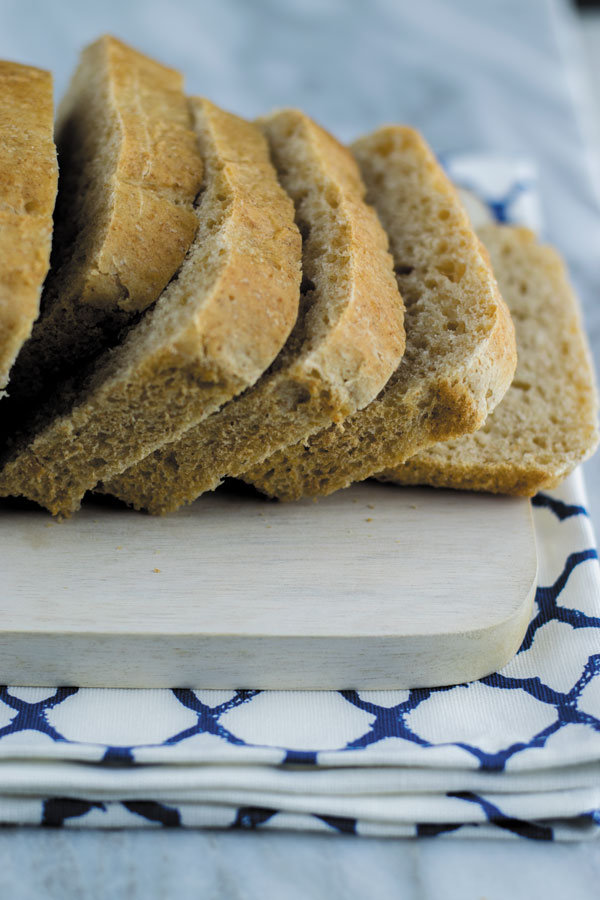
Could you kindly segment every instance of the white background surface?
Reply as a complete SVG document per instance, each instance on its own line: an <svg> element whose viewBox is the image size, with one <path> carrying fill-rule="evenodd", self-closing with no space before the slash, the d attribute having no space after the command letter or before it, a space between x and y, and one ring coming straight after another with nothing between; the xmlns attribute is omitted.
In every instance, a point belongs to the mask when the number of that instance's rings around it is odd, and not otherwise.
<svg viewBox="0 0 600 900"><path fill-rule="evenodd" d="M421 128L437 151L485 150L529 156L539 165L547 235L566 255L581 296L597 361L600 357L600 309L598 157L594 155L594 119L579 36L565 4L554 0L420 0L219 0L103 0L0 0L0 56L54 69L60 94L82 44L107 30L186 71L188 88L249 117L279 105L301 105L344 140L385 121L406 121ZM76 898L241 897L324 898L387 897L501 900L505 898L596 898L600 879L600 846L587 844L570 846L437 839L406 842L292 835L160 832L90 833L10 830L0 832L0 896L18 900L31 897ZM597 460L587 465L592 509L597 524L600 520L600 472Z"/></svg>

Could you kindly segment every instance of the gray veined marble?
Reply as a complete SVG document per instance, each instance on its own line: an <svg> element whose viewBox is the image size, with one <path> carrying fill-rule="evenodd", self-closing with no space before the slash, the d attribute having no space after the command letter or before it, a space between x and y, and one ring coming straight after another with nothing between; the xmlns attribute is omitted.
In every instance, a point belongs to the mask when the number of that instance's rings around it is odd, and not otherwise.
<svg viewBox="0 0 600 900"><path fill-rule="evenodd" d="M109 0L96 4L70 0L3 0L0 56L54 69L60 94L82 44L107 30L186 71L189 91L205 94L230 109L251 117L278 105L300 105L345 140L384 121L405 121L420 127L438 152L492 150L531 158L539 168L547 237L565 253L582 299L597 363L600 359L600 232L598 162L586 143L589 120L577 33L568 3L557 0L310 0ZM0 834L0 897L25 898L190 898L365 898L495 899L596 897L600 874L600 845L549 846L541 844L437 840L406 842L298 835L171 832L82 833L7 829ZM587 466L592 512L600 522L600 463L593 461Z"/></svg>

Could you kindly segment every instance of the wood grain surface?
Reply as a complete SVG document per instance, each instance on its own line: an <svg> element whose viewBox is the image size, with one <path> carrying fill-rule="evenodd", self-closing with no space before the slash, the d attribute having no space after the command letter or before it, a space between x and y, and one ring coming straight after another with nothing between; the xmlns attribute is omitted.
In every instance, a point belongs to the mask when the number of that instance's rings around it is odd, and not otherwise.
<svg viewBox="0 0 600 900"><path fill-rule="evenodd" d="M242 490L230 489L206 495L193 505L162 519L93 503L68 522L56 523L43 511L0 505L0 539L3 549L0 601L0 682L9 684L126 687L170 687L303 689L398 688L439 685L473 680L499 668L516 652L528 622L538 565L529 502L520 499L397 487L368 482L314 503L279 504Z"/></svg>

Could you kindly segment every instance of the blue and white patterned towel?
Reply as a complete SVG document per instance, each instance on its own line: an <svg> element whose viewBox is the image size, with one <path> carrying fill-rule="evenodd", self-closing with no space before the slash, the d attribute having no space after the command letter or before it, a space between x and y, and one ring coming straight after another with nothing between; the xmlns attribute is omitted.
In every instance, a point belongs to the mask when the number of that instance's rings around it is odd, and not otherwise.
<svg viewBox="0 0 600 900"><path fill-rule="evenodd" d="M0 822L91 827L161 826L293 829L386 836L445 835L569 839L596 837L600 832L600 570L580 472L576 472L559 490L534 498L534 513L539 559L539 582L532 620L519 653L502 671L474 683L445 688L376 692L305 692L0 688ZM539 225L534 173L526 163L481 157L444 160L454 178L478 194L499 220Z"/></svg>

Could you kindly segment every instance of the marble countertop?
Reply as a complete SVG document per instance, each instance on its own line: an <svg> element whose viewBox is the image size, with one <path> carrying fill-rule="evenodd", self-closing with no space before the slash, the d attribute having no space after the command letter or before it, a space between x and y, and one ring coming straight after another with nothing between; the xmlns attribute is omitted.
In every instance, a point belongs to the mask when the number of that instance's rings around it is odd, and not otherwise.
<svg viewBox="0 0 600 900"><path fill-rule="evenodd" d="M344 140L385 121L405 121L420 127L438 152L491 150L530 157L539 167L547 237L565 253L581 298L598 369L600 365L600 272L597 261L600 240L599 161L590 150L593 129L573 14L562 0L423 0L419 3L399 3L395 0L221 0L217 4L201 0L106 0L101 4L83 4L77 0L4 0L0 36L0 56L54 69L60 95L81 45L107 30L186 71L189 91L205 94L226 107L251 117L278 105L300 105ZM576 896L582 900L596 896L600 875L600 844L554 845L515 842L432 839L409 842L286 834L157 831L116 833L4 829L0 837L0 896L62 898L156 898L169 896L219 898L312 898L397 897L454 900ZM597 459L586 465L592 515L600 532L600 464Z"/></svg>
<svg viewBox="0 0 600 900"><path fill-rule="evenodd" d="M600 855L597 844L545 844L524 842L429 839L406 841L333 836L232 832L150 831L113 833L10 829L0 836L0 896L16 900L167 900L198 900L414 900L562 900L566 897L578 900L596 900L600 878Z"/></svg>

